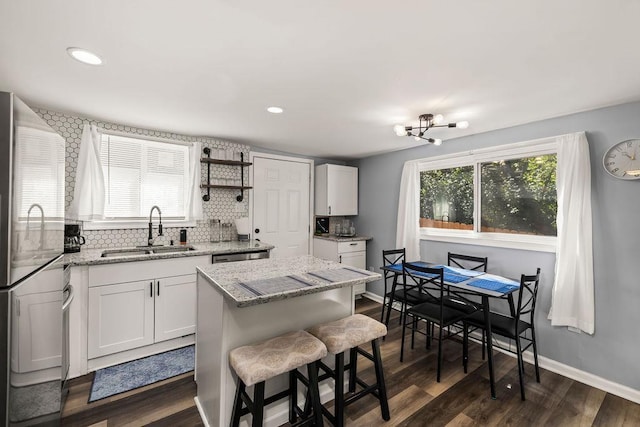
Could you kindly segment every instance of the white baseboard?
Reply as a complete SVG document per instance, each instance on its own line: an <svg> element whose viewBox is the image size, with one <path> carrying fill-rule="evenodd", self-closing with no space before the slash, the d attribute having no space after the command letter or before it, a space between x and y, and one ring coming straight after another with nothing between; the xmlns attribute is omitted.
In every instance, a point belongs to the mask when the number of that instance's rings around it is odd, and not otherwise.
<svg viewBox="0 0 640 427"><path fill-rule="evenodd" d="M562 363L544 356L539 355L538 359L540 367L563 376L569 378L628 400L640 404L640 391L632 388L606 379L590 373ZM366 291L363 296L381 304L383 300L382 296ZM533 354L530 350L523 353L523 359L527 362L533 364ZM473 333L469 336L475 341L480 343L481 333ZM516 355L500 348L494 347L495 350L511 356L515 358ZM508 342L497 340L501 345L508 346Z"/></svg>
<svg viewBox="0 0 640 427"><path fill-rule="evenodd" d="M199 400L197 396L193 398L195 403L201 419L205 427L210 427L210 426L207 419Z"/></svg>

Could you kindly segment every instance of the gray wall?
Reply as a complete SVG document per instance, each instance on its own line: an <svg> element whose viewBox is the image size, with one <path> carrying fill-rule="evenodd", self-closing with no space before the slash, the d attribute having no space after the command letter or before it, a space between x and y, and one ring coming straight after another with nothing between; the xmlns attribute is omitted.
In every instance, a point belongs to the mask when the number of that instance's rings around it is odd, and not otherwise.
<svg viewBox="0 0 640 427"><path fill-rule="evenodd" d="M638 265L640 260L640 181L623 181L610 177L602 168L602 156L610 146L625 139L640 138L640 103L632 103L566 116L447 141L440 147L424 146L363 159L353 164L359 167L359 215L356 221L358 233L373 236L367 247L367 263L377 269L381 264L381 250L394 248L400 178L403 164L406 160L423 158L586 130L590 148L592 175L592 198L596 323L594 335L578 334L561 327L552 327L546 318L549 310L554 276L555 254L532 251L421 241L421 259L446 262L446 251L450 251L489 256L489 271L517 278L522 273L532 274L536 267L541 267L543 273L536 319L540 355L634 389L640 390L640 370L637 363L640 346L638 327L640 323L640 278ZM368 290L381 295L383 287L381 281L369 285Z"/></svg>

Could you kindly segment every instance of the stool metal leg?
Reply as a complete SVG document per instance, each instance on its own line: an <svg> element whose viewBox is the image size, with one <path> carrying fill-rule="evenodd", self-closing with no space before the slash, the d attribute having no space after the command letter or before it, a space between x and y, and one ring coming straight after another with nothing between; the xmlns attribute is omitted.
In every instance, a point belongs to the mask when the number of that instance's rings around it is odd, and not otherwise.
<svg viewBox="0 0 640 427"><path fill-rule="evenodd" d="M378 385L378 392L382 415L383 419L387 422L390 418L390 413L388 403L386 387L384 377L381 357L378 338L372 341L372 350L374 361L377 385Z"/></svg>
<svg viewBox="0 0 640 427"><path fill-rule="evenodd" d="M323 427L323 414L322 407L320 399L319 391L318 376L318 367L317 362L313 362L307 365L308 377L308 382L309 382L307 395L308 395L311 401L311 406L313 410L313 417L315 426Z"/></svg>
<svg viewBox="0 0 640 427"><path fill-rule="evenodd" d="M335 427L344 427L344 356L344 352L335 355L335 372L336 376L335 381L335 398L334 402L335 410L334 414L335 420Z"/></svg>
<svg viewBox="0 0 640 427"><path fill-rule="evenodd" d="M242 380L238 379L238 385L236 388L236 392L234 402L231 419L231 427L238 427L240 422L241 413L242 405L242 395L245 390L245 385Z"/></svg>
<svg viewBox="0 0 640 427"><path fill-rule="evenodd" d="M289 389L290 393L289 402L289 423L294 424L297 419L297 414L296 410L297 406L297 378L294 371L289 371Z"/></svg>
<svg viewBox="0 0 640 427"><path fill-rule="evenodd" d="M254 385L254 392L253 407L254 411L252 413L252 427L262 427L263 422L264 410L264 400L265 382L263 381Z"/></svg>
<svg viewBox="0 0 640 427"><path fill-rule="evenodd" d="M357 347L350 348L349 377L349 386L348 390L351 394L356 391L356 385L357 363Z"/></svg>

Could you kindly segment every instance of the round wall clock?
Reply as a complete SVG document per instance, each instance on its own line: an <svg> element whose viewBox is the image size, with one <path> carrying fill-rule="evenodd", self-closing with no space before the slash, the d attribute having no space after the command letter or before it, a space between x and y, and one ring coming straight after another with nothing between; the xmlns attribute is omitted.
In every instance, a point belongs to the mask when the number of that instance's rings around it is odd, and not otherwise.
<svg viewBox="0 0 640 427"><path fill-rule="evenodd" d="M640 179L640 139L631 139L615 144L607 150L603 158L603 165L606 171L615 178L626 180L633 180Z"/></svg>

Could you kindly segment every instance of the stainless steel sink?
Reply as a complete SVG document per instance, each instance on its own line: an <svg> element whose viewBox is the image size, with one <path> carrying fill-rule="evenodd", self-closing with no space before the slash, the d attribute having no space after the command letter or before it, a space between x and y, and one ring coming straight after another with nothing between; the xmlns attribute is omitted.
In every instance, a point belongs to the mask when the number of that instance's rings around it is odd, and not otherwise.
<svg viewBox="0 0 640 427"><path fill-rule="evenodd" d="M150 249L136 248L119 248L117 249L111 249L103 251L101 257L113 257L132 256L150 254L154 253Z"/></svg>
<svg viewBox="0 0 640 427"><path fill-rule="evenodd" d="M159 254L183 252L195 250L194 246L141 246L133 248L120 248L104 250L101 255L101 257L114 257L131 256L144 255Z"/></svg>
<svg viewBox="0 0 640 427"><path fill-rule="evenodd" d="M195 250L194 246L154 246L146 248L153 253L159 254L164 253L168 253L185 252Z"/></svg>

